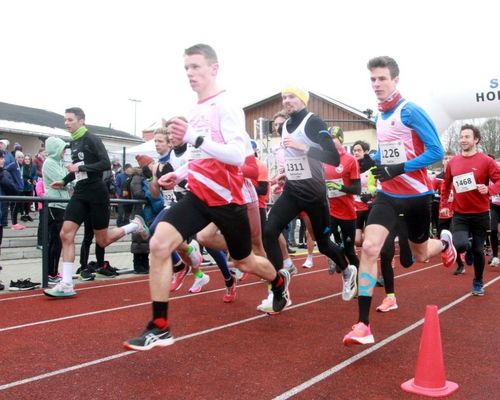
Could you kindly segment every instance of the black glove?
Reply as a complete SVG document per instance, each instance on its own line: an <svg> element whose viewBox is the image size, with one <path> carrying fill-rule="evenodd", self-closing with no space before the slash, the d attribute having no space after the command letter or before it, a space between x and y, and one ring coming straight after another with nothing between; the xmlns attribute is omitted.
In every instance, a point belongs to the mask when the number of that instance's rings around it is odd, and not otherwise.
<svg viewBox="0 0 500 400"><path fill-rule="evenodd" d="M361 201L365 203L367 203L371 201L373 197L370 193L362 193L360 196Z"/></svg>
<svg viewBox="0 0 500 400"><path fill-rule="evenodd" d="M404 162L399 164L391 165L383 165L377 166L371 171L376 179L382 182L393 178L404 173Z"/></svg>
<svg viewBox="0 0 500 400"><path fill-rule="evenodd" d="M142 171L143 177L149 180L150 179L153 177L152 172L149 167L149 166L145 165L147 166L142 167Z"/></svg>

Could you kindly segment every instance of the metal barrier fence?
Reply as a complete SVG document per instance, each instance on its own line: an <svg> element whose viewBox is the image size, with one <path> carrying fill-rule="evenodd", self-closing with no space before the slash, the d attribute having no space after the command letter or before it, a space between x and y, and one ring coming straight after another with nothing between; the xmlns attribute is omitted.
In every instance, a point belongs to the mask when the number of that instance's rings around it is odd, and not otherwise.
<svg viewBox="0 0 500 400"><path fill-rule="evenodd" d="M41 236L42 240L42 285L44 288L48 287L48 212L41 212L41 221L38 222L42 224ZM53 203L68 203L69 199L52 198L48 197L26 196L0 196L0 202L36 202L42 203L42 208L47 209L48 204ZM110 199L110 205L127 204L145 204L146 200L118 199Z"/></svg>

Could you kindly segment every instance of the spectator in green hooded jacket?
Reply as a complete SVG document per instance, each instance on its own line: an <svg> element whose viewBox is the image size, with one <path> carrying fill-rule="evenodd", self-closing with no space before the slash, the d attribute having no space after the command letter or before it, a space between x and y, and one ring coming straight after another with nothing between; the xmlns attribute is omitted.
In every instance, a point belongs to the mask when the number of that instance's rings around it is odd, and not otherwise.
<svg viewBox="0 0 500 400"><path fill-rule="evenodd" d="M55 189L51 187L52 182L60 181L67 175L67 171L64 165L63 160L66 144L62 139L54 137L49 137L46 142L47 158L44 163L42 169L43 182L46 190L44 196L50 198L69 199L69 194L66 186L59 189ZM58 268L62 247L60 236L60 232L63 222L67 202L54 202L48 204L49 246L48 245L49 259L48 278L49 284L56 284L61 280L61 276L58 271Z"/></svg>

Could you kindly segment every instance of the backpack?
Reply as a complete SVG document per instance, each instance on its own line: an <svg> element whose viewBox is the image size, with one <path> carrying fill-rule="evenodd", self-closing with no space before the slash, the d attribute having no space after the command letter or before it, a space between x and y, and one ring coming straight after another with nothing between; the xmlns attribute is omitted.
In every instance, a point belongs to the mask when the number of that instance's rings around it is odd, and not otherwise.
<svg viewBox="0 0 500 400"><path fill-rule="evenodd" d="M133 199L142 200L146 198L146 195L143 188L143 176L141 175L133 175L130 177L129 188L129 193L130 197L129 198Z"/></svg>
<svg viewBox="0 0 500 400"><path fill-rule="evenodd" d="M110 195L114 196L116 191L115 184L115 178L113 172L110 170L108 170L103 172L103 180L107 188Z"/></svg>

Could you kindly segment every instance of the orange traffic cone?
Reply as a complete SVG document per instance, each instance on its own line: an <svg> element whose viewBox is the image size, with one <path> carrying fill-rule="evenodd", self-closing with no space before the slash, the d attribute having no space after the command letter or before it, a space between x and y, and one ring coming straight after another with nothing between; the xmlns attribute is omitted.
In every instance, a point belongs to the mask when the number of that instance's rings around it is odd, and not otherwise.
<svg viewBox="0 0 500 400"><path fill-rule="evenodd" d="M422 336L421 339L415 377L401 384L401 388L405 391L431 397L443 397L449 395L458 389L458 384L446 380L442 349L439 319L437 311L439 309L434 305L427 305Z"/></svg>

